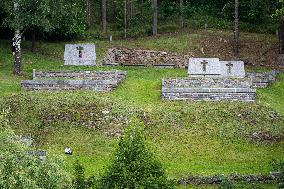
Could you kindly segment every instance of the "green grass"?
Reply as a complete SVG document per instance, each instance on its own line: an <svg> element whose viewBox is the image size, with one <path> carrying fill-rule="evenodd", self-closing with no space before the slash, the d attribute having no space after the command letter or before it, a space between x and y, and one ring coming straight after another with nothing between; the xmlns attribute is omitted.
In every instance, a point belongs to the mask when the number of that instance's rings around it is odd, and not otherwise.
<svg viewBox="0 0 284 189"><path fill-rule="evenodd" d="M32 54L27 50L30 46L29 42L24 42L23 61L23 76L19 77L12 76L12 57L9 53L9 46L7 41L0 41L0 108L10 107L9 121L17 133L22 134L31 133L36 139L39 148L45 149L51 154L58 155L63 154L65 146L71 146L74 152L73 156L65 158L67 170L72 172L72 164L77 158L85 166L87 175L98 175L102 174L109 161L118 141L118 137L109 136L106 132L123 131L132 115L137 115L146 125L145 133L157 157L164 165L170 178L180 178L192 174L204 175L237 173L244 174L267 174L271 171L270 162L274 159L283 159L283 152L284 142L262 143L249 142L247 135L257 131L268 131L276 135L284 133L284 85L284 74L280 75L274 85L266 89L257 90L258 99L256 103L200 102L166 102L160 100L161 86L161 79L171 77L183 77L187 75L186 70L178 69L130 68L118 67L114 68L94 67L63 67L63 57L64 43L38 43L38 53ZM32 69L43 70L102 70L119 69L128 71L127 78L117 90L108 94L101 94L90 92L21 92L19 82L24 79L31 79ZM146 38L134 40L110 42L96 41L98 57L102 58L107 48L111 46L124 46L129 47L172 51L181 54L187 54L200 48L200 41L204 37L202 33L190 33L176 36L163 36L156 38ZM102 115L102 110L110 110L110 115ZM255 38L265 38L262 34ZM249 69L259 69L254 67Z"/></svg>

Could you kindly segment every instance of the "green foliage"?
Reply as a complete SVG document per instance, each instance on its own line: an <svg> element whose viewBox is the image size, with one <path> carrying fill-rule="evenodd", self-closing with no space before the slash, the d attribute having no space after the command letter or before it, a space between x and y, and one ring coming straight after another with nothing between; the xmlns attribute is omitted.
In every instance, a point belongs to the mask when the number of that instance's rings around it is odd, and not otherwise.
<svg viewBox="0 0 284 189"><path fill-rule="evenodd" d="M75 171L75 180L73 182L74 189L86 189L87 187L85 179L85 172L84 168L80 163L78 160L75 163L74 167Z"/></svg>
<svg viewBox="0 0 284 189"><path fill-rule="evenodd" d="M21 30L25 30L31 27L36 27L40 28L45 31L49 31L53 28L50 18L53 12L52 10L51 12L50 0L35 1L33 0L3 0L2 2L3 10L6 14L6 16L4 19L4 25L14 30L17 29ZM17 7L16 11L14 5L17 4L18 8Z"/></svg>
<svg viewBox="0 0 284 189"><path fill-rule="evenodd" d="M218 188L221 189L235 189L236 187L233 181L230 180L226 178L223 178L221 183Z"/></svg>
<svg viewBox="0 0 284 189"><path fill-rule="evenodd" d="M6 118L6 113L1 111L0 116L0 179L0 188L6 189L15 188L23 189L27 188L32 189L44 188L48 189L55 188L63 188L70 187L70 178L68 174L64 171L63 171L59 165L62 162L55 159L48 159L44 161L41 161L36 158L32 156L27 155L28 148L21 143L17 138L18 138L9 127L9 123Z"/></svg>
<svg viewBox="0 0 284 189"><path fill-rule="evenodd" d="M272 18L277 18L278 19L284 16L284 1L283 0L279 0L280 7L277 9L276 10L274 14L272 14Z"/></svg>
<svg viewBox="0 0 284 189"><path fill-rule="evenodd" d="M161 163L156 160L153 156L146 144L145 138L143 132L144 127L143 123L136 119L132 119L131 123L125 132L125 135L121 138L112 163L107 169L106 173L102 178L98 188L110 189L115 188L122 188L134 189L138 188L153 189L161 189L172 188L170 182L167 180L164 169L162 167Z"/></svg>
<svg viewBox="0 0 284 189"><path fill-rule="evenodd" d="M281 174L279 178L278 177L279 188L283 189L284 187L284 161L282 160L283 161L279 160L275 160L272 162L272 166L274 170L274 171L278 171Z"/></svg>
<svg viewBox="0 0 284 189"><path fill-rule="evenodd" d="M85 29L85 20L84 5L82 2L73 0L68 1L62 0L43 0L39 1L29 0L1 0L0 6L3 6L4 18L4 26L5 26L13 30L18 29L23 32L31 28L36 29L42 32L46 32L48 34L55 34L66 37L73 37L79 35L83 33ZM15 11L14 3L18 4L18 11Z"/></svg>
<svg viewBox="0 0 284 189"><path fill-rule="evenodd" d="M53 15L52 16L51 21L54 27L53 31L47 36L50 36L60 38L62 39L62 37L71 39L79 36L83 35L84 32L86 28L85 19L85 10L84 1L72 0L55 0L52 4Z"/></svg>

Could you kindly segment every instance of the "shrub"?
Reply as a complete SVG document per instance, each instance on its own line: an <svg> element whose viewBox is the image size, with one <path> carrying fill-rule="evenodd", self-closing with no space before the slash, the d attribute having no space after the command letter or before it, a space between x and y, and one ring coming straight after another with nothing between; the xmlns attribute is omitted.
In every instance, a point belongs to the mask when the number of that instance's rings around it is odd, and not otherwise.
<svg viewBox="0 0 284 189"><path fill-rule="evenodd" d="M164 169L162 167L160 162L155 159L146 144L143 132L144 125L136 119L132 119L131 123L126 131L124 136L120 139L118 147L116 150L115 155L110 166L107 169L104 176L100 180L98 188L104 189L123 188L133 189L137 188L152 189L156 189L161 188L165 189L169 188L173 188L172 184L167 180Z"/></svg>
<svg viewBox="0 0 284 189"><path fill-rule="evenodd" d="M75 180L73 181L73 185L75 189L84 189L88 187L86 187L85 178L85 172L84 167L80 164L78 160L75 163L74 167L75 171Z"/></svg>
<svg viewBox="0 0 284 189"><path fill-rule="evenodd" d="M57 160L48 158L44 161L37 160L38 158L31 156L27 154L28 147L24 146L17 138L13 131L9 126L9 123L6 118L6 112L0 112L0 178L0 189L19 188L27 188L31 189L40 188L70 188L71 180L69 176L65 171L61 169L60 164Z"/></svg>
<svg viewBox="0 0 284 189"><path fill-rule="evenodd" d="M234 181L229 180L231 179L223 178L221 183L218 188L221 189L232 189L236 188L236 187L233 182Z"/></svg>
<svg viewBox="0 0 284 189"><path fill-rule="evenodd" d="M278 160L276 160L272 162L272 165L274 170L279 172L280 173L280 177L278 179L279 188L283 189L284 187L284 161Z"/></svg>

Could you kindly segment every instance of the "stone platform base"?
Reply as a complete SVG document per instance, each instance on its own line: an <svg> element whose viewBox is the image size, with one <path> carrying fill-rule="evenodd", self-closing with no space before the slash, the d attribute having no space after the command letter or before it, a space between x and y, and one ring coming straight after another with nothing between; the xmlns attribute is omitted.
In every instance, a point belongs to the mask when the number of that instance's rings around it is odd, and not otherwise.
<svg viewBox="0 0 284 189"><path fill-rule="evenodd" d="M70 90L91 90L101 92L107 92L111 91L117 87L125 78L127 73L122 71L63 71L35 72L34 70L33 76L33 80L22 81L20 86L24 89L29 90L49 90L53 91Z"/></svg>
<svg viewBox="0 0 284 189"><path fill-rule="evenodd" d="M251 78L252 79L252 83L254 88L264 88L270 86L274 81L275 83L277 72L278 71L271 71L273 72L269 72L253 73L247 73L247 77Z"/></svg>
<svg viewBox="0 0 284 189"><path fill-rule="evenodd" d="M256 98L256 90L251 88L252 84L251 79L246 78L242 79L216 78L176 78L174 79L164 79L162 82L162 99L167 100L183 100L206 101L235 101L254 102Z"/></svg>

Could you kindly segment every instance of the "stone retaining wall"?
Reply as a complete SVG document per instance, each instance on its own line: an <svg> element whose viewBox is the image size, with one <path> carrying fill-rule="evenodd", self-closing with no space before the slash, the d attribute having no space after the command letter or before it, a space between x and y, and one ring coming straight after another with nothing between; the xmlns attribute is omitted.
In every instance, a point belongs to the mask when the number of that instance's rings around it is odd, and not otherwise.
<svg viewBox="0 0 284 189"><path fill-rule="evenodd" d="M244 101L246 102L255 101L256 95L256 90L251 88L252 84L252 80L247 78L239 79L241 78L236 79L228 78L177 78L173 79L163 79L162 84L162 99L167 100L183 100L206 101Z"/></svg>
<svg viewBox="0 0 284 189"><path fill-rule="evenodd" d="M133 66L143 66L148 67L150 66L162 68L184 68L186 67L188 63L189 55L183 56L173 53L149 50L138 50L126 48L111 48L113 49L109 49L105 57L102 61L103 66L104 65L112 65Z"/></svg>
<svg viewBox="0 0 284 189"><path fill-rule="evenodd" d="M108 92L114 89L124 80L127 73L123 71L64 71L45 71L35 72L34 70L33 75L34 80L21 81L21 88L28 90L49 90L53 91L70 90L91 90L101 92Z"/></svg>
<svg viewBox="0 0 284 189"><path fill-rule="evenodd" d="M251 73L247 73L247 77L251 78L253 83L253 87L256 88L263 88L267 87L273 83L276 79L277 72L273 71L271 72Z"/></svg>
<svg viewBox="0 0 284 189"><path fill-rule="evenodd" d="M81 80L79 79L96 80L119 80L119 81L124 79L127 73L128 72L122 71L34 71L33 74L33 79L35 80L40 79L38 80L53 79L74 79Z"/></svg>
<svg viewBox="0 0 284 189"><path fill-rule="evenodd" d="M226 176L221 175L205 176L189 176L186 178L181 179L179 180L179 184L184 185L210 185L221 184L221 182L225 179L232 181L238 182L253 183L271 183L275 182L280 175L280 173L276 173L278 174L262 175L243 175L233 174Z"/></svg>

